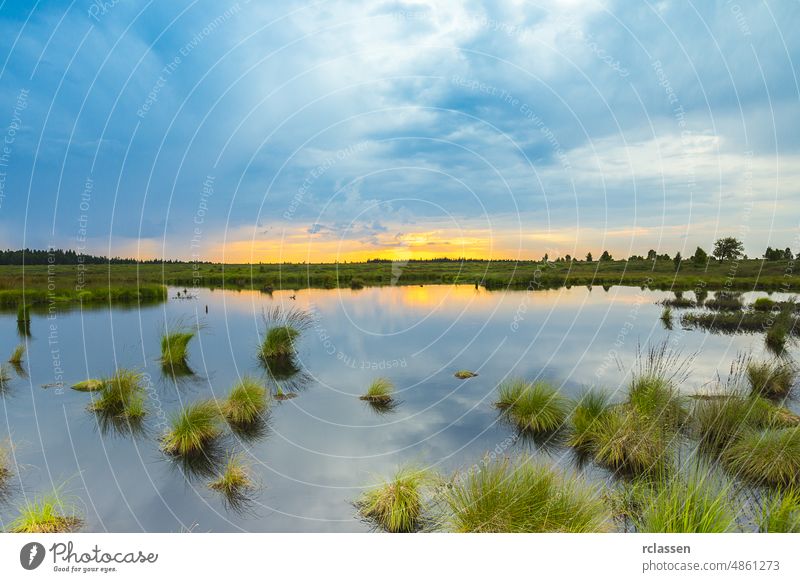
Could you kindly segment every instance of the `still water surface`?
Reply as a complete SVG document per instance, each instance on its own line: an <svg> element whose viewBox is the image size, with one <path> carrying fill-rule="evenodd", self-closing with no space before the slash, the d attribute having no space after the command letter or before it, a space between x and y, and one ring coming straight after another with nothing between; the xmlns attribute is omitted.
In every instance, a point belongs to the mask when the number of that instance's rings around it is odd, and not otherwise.
<svg viewBox="0 0 800 582"><path fill-rule="evenodd" d="M2 398L2 441L14 443L15 474L9 491L0 503L0 517L6 525L22 501L57 488L83 512L86 531L366 531L352 505L362 490L407 461L448 473L471 465L490 449L509 454L531 450L532 443L512 442L513 430L499 420L492 404L496 384L511 376L550 380L574 397L591 384L621 393L638 346L667 341L686 354L697 353L688 382L681 388L688 393L705 388L720 374L725 375L739 351L763 352L763 335L717 335L695 330L664 329L656 302L671 294L626 287L493 292L464 285L299 291L274 293L197 290L195 299L170 299L167 303L133 309L74 310L33 316L25 365L27 377L15 376ZM260 487L247 511L234 511L207 487L208 477L188 476L159 450L157 437L165 430L165 419L183 403L209 397L223 398L241 375L265 375L256 358L256 348L264 332L263 312L277 305L309 309L315 318L298 343L299 375L286 384L298 388L297 397L273 405L266 434L246 440L228 434L221 445L228 451L242 451ZM116 367L133 367L148 374L148 413L144 434L135 437L101 429L95 416L86 410L91 394L44 386L63 380L67 386L82 379L111 375ZM189 362L195 374L177 382L163 374L158 360L163 325L200 321L201 329L190 345ZM400 404L393 412L380 415L357 398L377 375L393 380ZM0 314L0 353L8 355L19 342L14 312ZM540 453L566 465L570 454L557 446ZM452 377L459 368L477 371L480 376L464 381ZM603 472L588 466L590 478L603 478ZM749 302L762 294L747 294Z"/></svg>

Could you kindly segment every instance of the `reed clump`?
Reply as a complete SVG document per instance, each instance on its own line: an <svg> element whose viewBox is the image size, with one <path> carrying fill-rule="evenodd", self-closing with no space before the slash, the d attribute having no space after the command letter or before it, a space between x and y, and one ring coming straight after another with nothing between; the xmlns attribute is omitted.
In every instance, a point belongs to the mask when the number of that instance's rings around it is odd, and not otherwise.
<svg viewBox="0 0 800 582"><path fill-rule="evenodd" d="M597 440L597 431L603 418L608 414L611 408L609 395L605 392L595 390L591 390L583 395L573 410L571 415L572 431L567 441L568 445L582 452L590 452L593 445Z"/></svg>
<svg viewBox="0 0 800 582"><path fill-rule="evenodd" d="M777 406L761 396L736 394L726 394L698 402L693 412L693 429L703 449L718 456L745 434L751 431L758 431L773 428L787 428L800 424L800 419L786 408Z"/></svg>
<svg viewBox="0 0 800 582"><path fill-rule="evenodd" d="M381 377L375 379L370 385L366 393L360 397L360 399L371 403L382 404L390 404L393 400L394 384L387 378Z"/></svg>
<svg viewBox="0 0 800 582"><path fill-rule="evenodd" d="M479 470L456 476L452 484L444 490L444 514L441 521L444 528L456 532L567 532L572 533L601 532L610 530L612 523L610 512L598 492L573 475L567 476L556 470L528 460L497 459L489 461Z"/></svg>
<svg viewBox="0 0 800 582"><path fill-rule="evenodd" d="M399 469L393 477L380 485L365 492L356 504L361 515L385 531L393 533L406 533L415 531L420 527L423 513L423 500L424 490L431 480L431 475L426 471L413 467L404 467Z"/></svg>
<svg viewBox="0 0 800 582"><path fill-rule="evenodd" d="M771 428L763 430L751 430L746 432L735 442L726 449L723 455L724 462L729 471L753 483L781 487L797 487L800 483L800 426L790 428Z"/></svg>
<svg viewBox="0 0 800 582"><path fill-rule="evenodd" d="M13 351L8 361L13 365L18 366L22 363L26 350L25 344L19 344Z"/></svg>
<svg viewBox="0 0 800 582"><path fill-rule="evenodd" d="M762 510L759 521L759 531L766 533L800 533L800 491L794 488L783 491L772 491L766 494L761 501Z"/></svg>
<svg viewBox="0 0 800 582"><path fill-rule="evenodd" d="M144 376L139 372L127 369L118 369L111 377L105 380L97 396L88 408L93 411L115 417L120 417L132 420L140 419L146 414L145 401L145 392L142 385Z"/></svg>
<svg viewBox="0 0 800 582"><path fill-rule="evenodd" d="M538 382L531 384L512 380L509 387L501 385L498 391L498 400L495 405L503 411L503 415L517 427L519 431L538 433L547 433L556 431L563 426L569 411L569 403L567 399L560 395L555 387L545 382Z"/></svg>
<svg viewBox="0 0 800 582"><path fill-rule="evenodd" d="M184 456L200 454L217 438L222 434L220 410L214 401L201 401L189 404L171 418L170 429L162 438L162 449L168 454Z"/></svg>
<svg viewBox="0 0 800 582"><path fill-rule="evenodd" d="M642 502L640 512L635 515L634 522L637 531L649 533L720 533L733 531L735 527L737 512L731 500L731 484L707 470L696 468L689 471L688 475L669 478L656 484Z"/></svg>
<svg viewBox="0 0 800 582"><path fill-rule="evenodd" d="M181 326L174 329L167 330L162 334L161 341L161 356L160 360L162 365L171 366L184 366L187 364L188 350L188 345L195 335L195 332Z"/></svg>
<svg viewBox="0 0 800 582"><path fill-rule="evenodd" d="M26 533L30 534L43 533L68 533L79 529L82 524L82 520L77 514L74 509L66 507L60 497L55 493L51 495L41 497L23 504L19 511L19 515L10 524L9 531L13 533Z"/></svg>
<svg viewBox="0 0 800 582"><path fill-rule="evenodd" d="M215 480L209 483L209 488L219 492L226 496L226 498L233 499L243 497L246 492L254 487L253 482L248 469L244 462L241 454L235 454L229 456L224 469Z"/></svg>
<svg viewBox="0 0 800 582"><path fill-rule="evenodd" d="M267 388L260 382L252 377L244 377L235 385L226 399L221 405L222 414L229 423L236 425L249 425L259 420L268 411L269 403Z"/></svg>
<svg viewBox="0 0 800 582"><path fill-rule="evenodd" d="M796 373L793 365L788 362L779 360L771 361L749 362L746 369L746 375L753 393L770 398L781 398L787 396L794 385Z"/></svg>
<svg viewBox="0 0 800 582"><path fill-rule="evenodd" d="M285 309L277 307L264 315L267 328L264 338L258 350L258 358L266 367L277 361L290 361L295 353L295 343L303 331L311 322L311 317L308 312L298 309Z"/></svg>
<svg viewBox="0 0 800 582"><path fill-rule="evenodd" d="M671 448L687 423L688 415L684 400L675 387L687 376L689 360L667 350L666 343L644 352L640 350L625 401L614 405L608 404L608 397L599 393L590 393L589 398L578 405L573 413L572 432L568 442L580 452L593 455L596 462L612 470L628 474L662 474L668 469Z"/></svg>

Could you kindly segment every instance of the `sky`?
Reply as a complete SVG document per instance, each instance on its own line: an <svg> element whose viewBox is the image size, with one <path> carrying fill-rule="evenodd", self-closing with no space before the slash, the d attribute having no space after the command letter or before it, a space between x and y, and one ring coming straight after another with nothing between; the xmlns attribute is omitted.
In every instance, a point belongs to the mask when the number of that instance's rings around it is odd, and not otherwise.
<svg viewBox="0 0 800 582"><path fill-rule="evenodd" d="M102 255L238 262L317 261L449 257L524 259L609 252L616 258L656 251L691 256L698 245L710 251L716 238L730 235L742 239L749 256L760 256L768 245L800 251L800 79L799 2L542 0L538 1L262 1L4 0L0 12L0 248L62 247Z"/></svg>

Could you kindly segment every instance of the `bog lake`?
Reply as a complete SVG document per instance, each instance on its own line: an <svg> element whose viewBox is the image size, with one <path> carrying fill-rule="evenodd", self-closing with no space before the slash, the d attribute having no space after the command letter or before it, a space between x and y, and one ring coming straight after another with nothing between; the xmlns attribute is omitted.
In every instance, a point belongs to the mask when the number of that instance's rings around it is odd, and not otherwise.
<svg viewBox="0 0 800 582"><path fill-rule="evenodd" d="M471 465L489 450L506 456L525 451L547 456L556 464L571 465L571 452L561 445L545 446L518 437L492 405L498 383L513 377L548 380L569 397L577 397L590 386L603 387L622 398L639 348L663 342L694 357L689 378L680 389L687 394L700 393L726 374L739 353L764 353L764 333L724 335L663 324L659 302L673 294L623 286L525 291L489 291L471 286L423 286L265 292L193 289L190 298L175 299L181 289L169 288L169 301L153 305L33 312L29 337L20 337L15 312L0 313L0 353L10 353L21 341L28 345L23 367L3 391L0 442L13 443L13 476L0 502L0 526L9 523L21 502L56 489L76 506L85 520L84 531L138 532L217 531L369 531L352 504L363 490L408 461L447 474ZM271 381L255 354L265 331L264 313L276 305L307 310L314 318L297 342L296 373L282 375L279 383L296 397L273 403L263 432L245 437L227 433L221 445L225 450L241 452L259 486L245 509L233 508L208 487L208 476L189 472L160 450L158 437L166 430L168 417L186 403L207 398L223 398L240 377L255 376ZM141 433L127 434L103 424L87 407L93 395L69 389L75 381L109 376L122 366L144 372L148 411ZM164 371L159 361L161 332L178 322L199 328L188 348L192 374L175 375ZM381 414L358 398L378 376L389 377L396 387L396 407ZM609 478L603 470L590 464L577 469L592 479ZM479 376L461 381L453 374L463 368ZM765 293L745 293L748 304Z"/></svg>

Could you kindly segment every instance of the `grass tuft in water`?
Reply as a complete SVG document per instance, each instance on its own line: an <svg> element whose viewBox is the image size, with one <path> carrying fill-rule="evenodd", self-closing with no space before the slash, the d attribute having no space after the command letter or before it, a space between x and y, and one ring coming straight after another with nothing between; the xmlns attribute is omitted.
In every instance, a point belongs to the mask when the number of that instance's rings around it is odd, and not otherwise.
<svg viewBox="0 0 800 582"><path fill-rule="evenodd" d="M456 378L461 379L467 379L472 378L478 376L478 374L474 372L467 370L458 370L454 375Z"/></svg>
<svg viewBox="0 0 800 582"><path fill-rule="evenodd" d="M587 443L593 452L598 463L613 470L628 474L659 474L666 470L669 458L669 447L675 434L667 430L659 423L645 417L630 406L621 405L615 407L598 419Z"/></svg>
<svg viewBox="0 0 800 582"><path fill-rule="evenodd" d="M229 423L237 425L247 425L258 421L268 409L269 403L266 387L259 381L251 377L244 377L237 383L221 406L222 414Z"/></svg>
<svg viewBox="0 0 800 582"><path fill-rule="evenodd" d="M162 438L162 448L166 453L180 456L201 454L211 442L221 435L221 418L217 404L212 401L201 401L189 404L171 417L171 428Z"/></svg>
<svg viewBox="0 0 800 582"><path fill-rule="evenodd" d="M640 513L633 518L637 531L651 533L720 533L732 531L735 527L737 512L731 502L731 484L706 470L692 468L686 476L672 477L658 484L642 503Z"/></svg>
<svg viewBox="0 0 800 582"><path fill-rule="evenodd" d="M735 394L727 394L698 402L693 413L694 430L701 446L706 451L719 455L746 433L752 430L759 430L771 428L792 427L800 422L799 418L787 409L775 405L765 398L758 396L746 396Z"/></svg>
<svg viewBox="0 0 800 582"><path fill-rule="evenodd" d="M370 385L366 393L359 398L362 400L379 404L389 404L393 399L394 384L387 378L381 377L375 379Z"/></svg>
<svg viewBox="0 0 800 582"><path fill-rule="evenodd" d="M790 363L778 360L773 361L751 362L747 365L746 373L753 394L764 396L770 398L781 398L787 396L795 383L795 369Z"/></svg>
<svg viewBox="0 0 800 582"><path fill-rule="evenodd" d="M73 509L66 507L58 495L54 493L25 503L19 510L19 516L10 523L9 531L13 533L26 533L30 534L41 533L67 533L77 530L82 524L82 520Z"/></svg>
<svg viewBox="0 0 800 582"><path fill-rule="evenodd" d="M764 430L752 430L745 433L734 443L726 449L722 459L729 471L746 480L758 484L785 487L795 487L800 485L800 426L791 428L772 428Z"/></svg>
<svg viewBox="0 0 800 582"><path fill-rule="evenodd" d="M667 329L672 329L673 321L672 308L668 305L663 308L660 318L662 322Z"/></svg>
<svg viewBox="0 0 800 582"><path fill-rule="evenodd" d="M140 419L146 414L144 391L142 386L143 374L129 369L118 369L114 375L104 381L98 396L88 408L93 411L111 416L132 419Z"/></svg>
<svg viewBox="0 0 800 582"><path fill-rule="evenodd" d="M175 329L165 331L161 337L161 364L167 366L176 366L181 367L187 365L188 349L188 344L195 335L195 332L179 326Z"/></svg>
<svg viewBox="0 0 800 582"><path fill-rule="evenodd" d="M503 411L503 415L517 427L520 431L538 433L555 432L563 426L569 411L569 401L559 394L556 388L545 382L530 384L518 380L514 380L506 384L502 384L498 390L498 400L494 405Z"/></svg>
<svg viewBox="0 0 800 582"><path fill-rule="evenodd" d="M610 410L609 395L605 392L590 389L580 400L573 410L571 417L572 423L572 432L567 442L569 446L584 452L590 452L597 439L595 432L601 420Z"/></svg>
<svg viewBox="0 0 800 582"><path fill-rule="evenodd" d="M209 488L219 492L226 496L226 498L233 499L243 497L246 492L253 488L253 482L250 476L250 473L243 460L241 454L229 455L224 469L220 474L217 479L209 483Z"/></svg>
<svg viewBox="0 0 800 582"><path fill-rule="evenodd" d="M26 349L25 344L19 344L13 351L8 361L13 365L17 366L21 365Z"/></svg>
<svg viewBox="0 0 800 582"><path fill-rule="evenodd" d="M612 524L610 512L598 493L574 475L565 475L554 469L526 460L519 460L514 464L508 459L487 461L481 468L456 477L451 486L444 490L444 514L442 518L443 528L458 532L563 532L576 533L609 531Z"/></svg>
<svg viewBox="0 0 800 582"><path fill-rule="evenodd" d="M762 510L759 521L759 531L766 533L800 533L800 492L796 489L790 489L783 491L771 491L762 498Z"/></svg>
<svg viewBox="0 0 800 582"><path fill-rule="evenodd" d="M267 365L276 360L284 360L291 359L295 353L295 342L302 332L311 322L311 316L308 312L298 309L285 310L279 306L264 315L264 319L267 326L267 331L258 350L258 357L263 364Z"/></svg>
<svg viewBox="0 0 800 582"><path fill-rule="evenodd" d="M426 471L411 467L405 467L398 470L391 480L385 482L379 486L365 492L356 504L361 515L385 531L392 533L404 533L416 531L420 526L423 510L423 490L430 480L430 476Z"/></svg>

